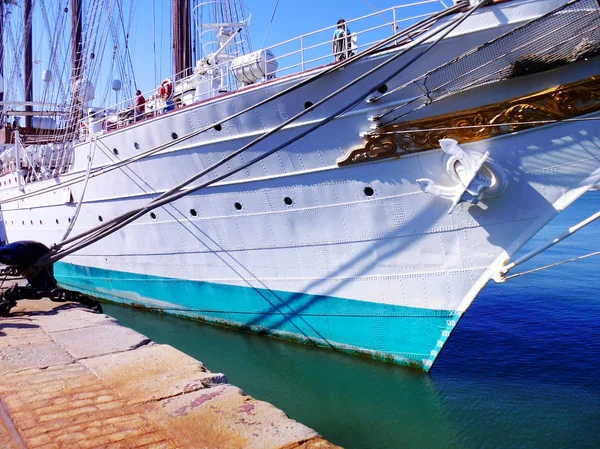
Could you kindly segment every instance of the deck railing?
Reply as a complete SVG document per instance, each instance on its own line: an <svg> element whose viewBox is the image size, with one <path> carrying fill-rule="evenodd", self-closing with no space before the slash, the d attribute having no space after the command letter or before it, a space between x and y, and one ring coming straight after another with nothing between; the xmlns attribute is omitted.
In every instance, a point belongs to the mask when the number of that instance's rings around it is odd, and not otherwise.
<svg viewBox="0 0 600 449"><path fill-rule="evenodd" d="M363 50L432 14L447 8L449 0L422 0L375 12L356 19L346 21L347 28L354 37L355 46L350 50L355 53ZM292 75L320 67L335 61L335 56L332 51L333 34L338 24L333 25L268 47L277 63L277 69L269 74L269 79ZM142 114L135 114L135 98L129 98L109 108L94 110L95 117L89 116L83 120L82 133L87 134L98 134L171 111L178 107L177 103L166 102L157 96L157 88L143 93L146 100L146 111ZM221 73L224 81L217 86L213 79L196 74L189 70L171 76L174 85L174 98L180 98L185 91L197 90L203 92L201 97L195 96L195 101L215 97L223 93L237 90L244 86L230 75L230 62L213 66L214 73Z"/></svg>
<svg viewBox="0 0 600 449"><path fill-rule="evenodd" d="M412 3L393 7L351 20L346 20L346 25L356 43L356 47L351 49L355 52L359 52L413 24L433 13L448 8L443 0L423 0ZM334 61L332 50L333 34L337 27L335 23L330 26L283 42L269 47L275 56L275 60L278 64L278 69L274 74L278 77L285 76L312 69Z"/></svg>

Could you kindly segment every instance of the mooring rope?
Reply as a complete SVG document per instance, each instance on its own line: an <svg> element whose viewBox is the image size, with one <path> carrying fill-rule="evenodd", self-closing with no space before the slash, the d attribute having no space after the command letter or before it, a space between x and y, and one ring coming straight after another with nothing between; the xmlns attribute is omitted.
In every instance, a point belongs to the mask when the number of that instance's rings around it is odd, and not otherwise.
<svg viewBox="0 0 600 449"><path fill-rule="evenodd" d="M577 261L581 260L595 256L600 255L600 251L596 251L585 255L573 258L550 264L544 266L529 270L521 272L508 276L504 276L501 278L503 281L529 274L541 271L550 268Z"/></svg>
<svg viewBox="0 0 600 449"><path fill-rule="evenodd" d="M161 199L187 185L200 177L205 175L217 168L229 160L247 149L270 135L275 131L280 129L290 123L317 107L325 101L321 100L313 105L285 122L274 130L269 132L247 145L217 162L185 182L180 184L161 195ZM75 240L86 234L90 234L96 231L101 231L109 226L118 222L123 218L127 218L132 215L135 211L131 211L94 228L90 229L85 233L59 243L54 248L70 243ZM327 97L328 99L351 86L347 85ZM344 64L340 64L334 68L338 69ZM381 47L381 43L372 48ZM397 37L393 37L387 40L393 40ZM189 136L185 136L181 139L187 139ZM367 52L362 53L363 58ZM230 173L226 175L229 176L234 173ZM406 53L407 49L401 53ZM354 58L349 58L346 62ZM294 88L299 87L296 84ZM154 202L159 201L156 198ZM358 82L356 80L351 83ZM218 123L223 123L225 120ZM391 62L389 59L387 62Z"/></svg>
<svg viewBox="0 0 600 449"><path fill-rule="evenodd" d="M318 129L361 102L378 88L378 84L328 117L293 138L253 159L224 174L191 189L182 191L182 187L215 169L227 161L256 144L283 127L310 111L305 110L288 120L278 127L253 141L214 164L210 167L160 196L145 207L134 209L119 216L104 225L98 226L65 241L53 246L50 253L36 261L33 267L38 267L55 262L74 252L90 245L115 232L145 214L161 206L165 205L217 182L245 169ZM433 34L438 36L424 49L382 81L384 83L395 77L425 54L473 13L491 0L487 0L470 8L464 15L453 21L445 24ZM403 50L316 103L311 108L315 108L394 61L422 42L416 39L413 44ZM61 249L64 245L79 240L70 247ZM423 41L432 37L433 36L424 36Z"/></svg>
<svg viewBox="0 0 600 449"><path fill-rule="evenodd" d="M131 157L105 167L99 167L90 174L91 178L105 174L137 161L147 158L155 154L184 142L203 133L227 122L311 83L335 71L341 70L349 64L372 55L385 46L407 36L414 31L425 28L424 33L440 19L464 10L466 2L464 1L448 9L432 15L425 19L403 30L359 53L303 80L273 95L227 117L217 121L205 127ZM0 201L0 205L9 203L40 195L81 182L87 176L83 174L68 181L32 192ZM306 111L313 110L316 106L314 105L306 109Z"/></svg>
<svg viewBox="0 0 600 449"><path fill-rule="evenodd" d="M197 180L269 137L310 112L312 109L316 108L385 67L423 42L417 40L400 52L381 63L315 103L310 107L300 112L271 130L223 158L218 162L159 196L152 202L157 202ZM458 20L444 25L436 33L442 33L428 47L390 75L380 83L351 103L305 131L295 138L289 140L275 149L266 153L267 156L291 144L321 127L361 102L372 93L376 91L380 84L384 84L395 77L421 57L471 14L467 14ZM254 163L262 159L257 158Z"/></svg>
<svg viewBox="0 0 600 449"><path fill-rule="evenodd" d="M125 219L128 219L136 213L136 210L134 210L114 218L83 233L55 244L52 249L57 249L63 246L79 239L87 235L97 232L101 232L105 229L120 222ZM212 165L207 169L203 171L200 175L195 175L192 180L185 181L169 191L161 195L162 198L167 194L181 189L183 185L187 185L202 176L207 174L215 169L235 156L235 155L229 155ZM301 113L285 122L279 129L295 120L299 117L309 112L320 105L323 102L318 102L306 109ZM123 166L128 165L124 162L132 163L134 159L141 159L142 154L125 161L121 164L117 164L108 168L108 170L112 170L120 168ZM340 69L351 61L356 59L358 55L355 56L332 68L327 71ZM295 85L287 91L291 91L299 87L299 85ZM371 48L376 49L383 45L383 43L381 43ZM178 140L187 140L190 135L181 138ZM361 53L362 57L365 57L368 51ZM156 152L156 149L150 150L146 153ZM218 123L224 123L227 119L217 122ZM166 145L173 146L173 141ZM253 145L257 143L256 139L255 141L251 143ZM205 129L209 129L214 125L211 125ZM393 37L387 40L393 40L396 38ZM248 144L244 148L245 149L249 148ZM226 176L229 176L234 173L231 173ZM166 147L165 145L158 148ZM236 155L241 153L238 151ZM146 210L144 214L150 210ZM269 136L262 136L265 138ZM320 73L319 76L324 74ZM247 108L249 111L251 108ZM272 133L272 131L266 134Z"/></svg>

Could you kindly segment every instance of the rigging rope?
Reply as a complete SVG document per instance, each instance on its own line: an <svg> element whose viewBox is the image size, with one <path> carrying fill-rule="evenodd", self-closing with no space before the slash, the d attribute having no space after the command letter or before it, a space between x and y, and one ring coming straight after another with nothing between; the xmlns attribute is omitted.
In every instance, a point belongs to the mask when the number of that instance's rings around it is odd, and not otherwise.
<svg viewBox="0 0 600 449"><path fill-rule="evenodd" d="M169 196L170 192L179 190L204 176L248 149L264 140L300 118L319 106L391 63L422 43L416 40L415 42L377 66L371 69L345 85L279 125L248 144L233 152L219 161L198 174L190 178L169 191L162 194L152 202L157 202ZM414 62L421 57L451 31L469 16L468 14L453 22L448 22L435 32L441 34L424 50L402 66L386 79L366 93L361 95L350 107L344 107L338 112L321 121L317 124L302 133L297 137L281 145L274 150L270 150L267 154L278 151L314 131L348 110L362 102L367 96L376 91L380 84L384 84L404 70Z"/></svg>
<svg viewBox="0 0 600 449"><path fill-rule="evenodd" d="M124 38L125 48L126 57L130 67L133 80L134 86L138 86L135 77L135 73L133 67L129 45L129 32L131 29L132 18L133 12L133 3L131 4L130 11L130 20L129 25L127 31L125 28L124 22L123 5L121 0L118 0L117 2L120 19L120 22Z"/></svg>
<svg viewBox="0 0 600 449"><path fill-rule="evenodd" d="M363 3L372 10L379 15L385 20L386 24L390 23L390 21L388 17L378 9L373 6L370 2L366 0L362 0ZM396 27L396 23L393 23L393 26ZM396 31L396 28L393 30ZM395 7L392 8L395 9Z"/></svg>
<svg viewBox="0 0 600 449"><path fill-rule="evenodd" d="M392 43L416 30L428 29L440 19L460 11L464 8L465 3L459 3L453 7L432 15L416 24L409 27L374 45L370 48L324 70L302 80L296 84L285 89L223 119L159 146L106 167L100 167L92 171L91 177L99 176L120 168L131 163L147 158L169 148L175 146L240 116L317 80L333 72L341 70L347 65L374 54L387 45ZM1 201L0 205L6 204L42 194L75 184L86 178L83 174L61 184L47 187L39 190ZM317 105L312 105L307 111L314 109Z"/></svg>
<svg viewBox="0 0 600 449"><path fill-rule="evenodd" d="M280 0L276 0L275 6L269 23L263 42L262 47L263 48L265 47L266 41L268 36L278 7L279 1Z"/></svg>
<svg viewBox="0 0 600 449"><path fill-rule="evenodd" d="M155 4L155 0L152 0L152 26L153 48L153 53L154 75L154 85L158 85L157 67L156 50L156 23Z"/></svg>
<svg viewBox="0 0 600 449"><path fill-rule="evenodd" d="M77 236L60 243L61 244L56 245L56 249L63 245L70 243L76 240L81 237L91 234L95 232L101 232L108 227L120 222L122 219L126 219L132 216L132 213L126 213L122 215L103 224L93 228L84 233L79 236ZM343 62L345 63L333 67L324 72L315 75L315 79L331 71L338 70L347 64L348 64L359 57L357 54L353 57ZM218 179L213 179L208 185L209 185L233 174L260 160L272 153L268 153L270 154L265 155L259 159L256 159L245 166L240 167L233 173L225 174L222 178ZM286 93L286 91L290 91L294 90L305 82L302 82L285 90L269 98L273 99ZM216 168L229 160L229 158L226 158L213 165L203 172L205 174ZM385 42L383 42L362 53L362 57L365 57L370 51L374 52L381 46L385 44ZM319 105L317 103L306 110L305 114ZM450 22L445 24L443 30L454 23ZM248 108L248 110L252 109L260 104L259 102L258 104ZM164 147L173 145L173 142L162 146ZM260 103L265 103L269 101L269 99L265 99ZM194 180L189 180L182 184L184 184L188 184ZM160 205L154 205L150 210L160 206ZM189 190L188 192L184 192L184 196L191 193ZM393 36L389 39L392 41L397 37ZM251 146L258 142L255 141L249 144ZM310 78L306 80L306 83L310 82L312 79ZM283 146L290 144L290 140L283 145ZM290 122L296 119L298 117L293 117L295 118L290 119ZM189 138L189 135L184 137L181 139L185 139ZM240 111L237 115L244 113L244 111ZM226 119L220 122L221 124L229 119ZM111 170L120 167L110 167ZM206 186L201 186L195 190L197 190ZM277 151L284 146L280 147L274 151ZM169 192L175 191L175 189L171 189ZM142 214L148 212L148 210L142 212ZM303 136L300 136L295 139L296 140ZM198 175L193 178L198 179ZM181 184L177 187L181 188ZM165 197L164 193L161 197ZM210 127L205 128L210 130ZM138 212L134 210L133 213ZM408 49L404 50L408 52ZM203 132L200 129L199 132ZM248 146L243 149L247 149ZM169 200L165 202L170 202Z"/></svg>
<svg viewBox="0 0 600 449"><path fill-rule="evenodd" d="M509 78L513 70L534 54L541 61L557 63L562 58L571 58L578 53L581 43L586 41L590 35L596 35L600 27L598 5L590 0L570 0L564 4L502 35L471 50L403 85L376 98L370 100L374 102L401 89L413 84L424 91L424 95L397 106L379 116L378 121L387 116L391 116L386 122L378 124L381 127L387 126L428 105L456 93L494 82ZM410 111L394 116L390 115L417 100L425 100L422 104ZM486 56L483 63L479 63L480 51ZM565 38L555 38L559 31ZM579 8L585 12L575 15ZM479 76L471 78L475 73ZM485 66L487 71L481 71Z"/></svg>
<svg viewBox="0 0 600 449"><path fill-rule="evenodd" d="M67 229L63 236L61 240L67 239L73 229L79 214L85 195L94 158L96 149L97 137L94 137L90 146L90 151L88 154L88 164L86 176L80 198L75 211Z"/></svg>
<svg viewBox="0 0 600 449"><path fill-rule="evenodd" d="M329 116L293 138L230 171L205 182L188 190L181 190L182 186L188 185L203 174L197 175L160 196L145 207L131 210L112 220L104 226L99 226L52 247L51 253L39 259L32 267L37 268L57 261L72 253L90 245L113 233L147 213L161 206L165 205L217 182L247 168L300 139L328 123L343 113L351 109L361 102L369 95L377 90L378 84ZM206 174L267 137L288 124L315 108L394 61L432 36L422 36L422 41L417 40L410 46L399 52L357 78L285 122L277 128L256 139L223 159L202 172ZM468 12L457 19L444 24L435 32L438 36L424 49L392 73L382 82L385 83L396 76L425 54L473 13L488 3L489 0L470 8ZM68 248L60 249L65 245L72 242L76 242Z"/></svg>

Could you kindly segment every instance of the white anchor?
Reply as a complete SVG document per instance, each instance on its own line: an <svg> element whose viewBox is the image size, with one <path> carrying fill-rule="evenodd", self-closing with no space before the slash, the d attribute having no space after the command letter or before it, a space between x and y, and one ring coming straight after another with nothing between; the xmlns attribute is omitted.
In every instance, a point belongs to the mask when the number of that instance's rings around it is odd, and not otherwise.
<svg viewBox="0 0 600 449"><path fill-rule="evenodd" d="M437 185L433 180L425 178L417 179L417 183L423 192L450 199L453 203L448 212L452 212L457 205L462 202L477 204L485 197L496 197L504 192L507 182L504 170L489 159L489 151L482 155L475 152L466 152L460 148L456 140L450 139L441 139L439 143L442 150L450 156L446 164L446 169L449 175L458 183L451 187Z"/></svg>

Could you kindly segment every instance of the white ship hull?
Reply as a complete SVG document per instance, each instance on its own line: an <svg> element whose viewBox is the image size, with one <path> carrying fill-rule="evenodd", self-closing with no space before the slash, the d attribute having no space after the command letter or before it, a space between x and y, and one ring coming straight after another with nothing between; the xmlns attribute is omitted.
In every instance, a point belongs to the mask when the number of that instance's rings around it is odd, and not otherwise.
<svg viewBox="0 0 600 449"><path fill-rule="evenodd" d="M368 163L339 166L350 150L365 145L360 137L373 124L367 119L412 97L411 89L401 89L379 104L365 103L277 153L223 181L160 208L110 236L70 256L54 267L61 285L114 301L159 309L172 313L257 331L429 369L457 323L482 288L510 256L564 208L600 180L600 128L591 121L560 122L461 144L469 154L488 155L506 177L506 189L496 198L484 198L482 207L462 202L449 214L451 201L422 191L416 179L428 178L440 185L452 185L444 151L434 149ZM8 241L35 239L49 245L61 240L81 199L82 206L72 231L75 235L143 204L302 110L307 101L315 102L380 62L385 54L354 64L224 125L153 156L87 179L87 157L93 155L93 167L106 166L195 131L298 81L296 77L225 96L97 137L74 148L74 170L58 178L30 183L17 190L18 178L13 173L0 178L0 197ZM597 79L598 58L554 71L503 82L454 96L426 107L409 117L413 120L477 108L505 99L521 98L555 86ZM345 92L342 97L309 113L299 124L278 133L202 179L212 179L278 145L330 115L343 102L384 81L394 69L412 57L410 53ZM468 38L443 40L427 58L388 84L389 90L506 31L507 25L481 31L472 30ZM599 117L596 111L585 117Z"/></svg>

